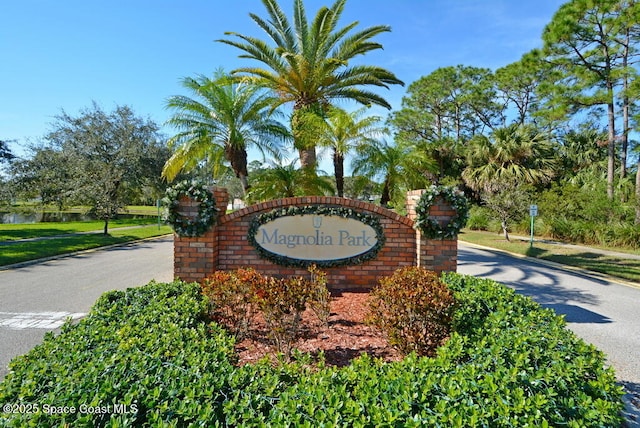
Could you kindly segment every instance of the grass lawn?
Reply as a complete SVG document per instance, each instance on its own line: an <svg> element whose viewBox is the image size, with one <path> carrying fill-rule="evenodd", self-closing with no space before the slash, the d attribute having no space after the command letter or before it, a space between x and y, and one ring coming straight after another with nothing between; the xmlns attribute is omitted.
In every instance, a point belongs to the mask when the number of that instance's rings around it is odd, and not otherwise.
<svg viewBox="0 0 640 428"><path fill-rule="evenodd" d="M555 262L605 274L631 281L640 283L640 260L625 259L581 249L569 248L550 243L535 242L531 249L529 240L523 240L512 238L510 242L505 240L502 234L478 231L464 230L459 236L460 240L531 257ZM611 248L608 250L623 252L623 250Z"/></svg>
<svg viewBox="0 0 640 428"><path fill-rule="evenodd" d="M171 227L164 225L158 228L157 224L139 227L120 229L110 227L109 235L105 236L101 233L93 233L73 236L54 238L36 241L10 243L6 245L0 245L0 266L5 266L11 264L84 250L142 239L171 233ZM103 224L98 221L98 228L94 222L87 222L86 228L78 223L48 223L49 228L44 227L28 233L28 237L47 236L84 231L100 230ZM6 232L5 227L13 225L0 225L0 235L5 236ZM122 223L119 227L136 225L128 223ZM38 226L42 224L31 224L29 225L15 225L16 226Z"/></svg>
<svg viewBox="0 0 640 428"><path fill-rule="evenodd" d="M104 227L104 221L96 220L98 221L58 222L29 223L21 224L0 224L0 242L31 238L56 236L57 235L95 231L102 231ZM157 218L153 217L148 218L111 220L109 223L109 230L117 228L147 225L157 225Z"/></svg>

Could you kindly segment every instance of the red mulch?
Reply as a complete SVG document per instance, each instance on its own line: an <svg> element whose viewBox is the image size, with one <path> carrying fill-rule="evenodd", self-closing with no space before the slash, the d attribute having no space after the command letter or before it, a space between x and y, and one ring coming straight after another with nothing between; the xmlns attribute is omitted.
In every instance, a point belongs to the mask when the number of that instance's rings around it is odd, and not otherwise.
<svg viewBox="0 0 640 428"><path fill-rule="evenodd" d="M312 311L308 310L303 313L303 329L301 337L292 348L315 355L324 350L324 360L326 365L343 367L349 364L351 360L365 353L375 358L381 358L387 361L397 361L402 358L401 354L389 345L384 335L378 330L364 323L365 318L368 314L367 303L369 294L365 292L345 292L332 296L331 309L328 326L323 326ZM236 344L236 351L239 357L239 365L253 363L267 356L273 358L276 354L275 348L267 335L267 330L264 322L259 316L254 321L259 327L253 329L249 337Z"/></svg>

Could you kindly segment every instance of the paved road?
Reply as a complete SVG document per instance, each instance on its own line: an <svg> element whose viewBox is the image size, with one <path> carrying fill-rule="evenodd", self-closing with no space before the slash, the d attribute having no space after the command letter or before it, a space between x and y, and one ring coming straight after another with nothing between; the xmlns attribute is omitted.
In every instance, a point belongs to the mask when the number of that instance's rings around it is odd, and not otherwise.
<svg viewBox="0 0 640 428"><path fill-rule="evenodd" d="M554 309L558 314L564 314L569 328L586 341L593 344L606 354L608 362L615 370L619 381L633 394L628 397L636 406L633 410L636 418L640 417L640 314L640 288L634 288L618 283L559 269L532 261L513 257L494 251L488 251L460 242L458 269L458 273L490 278L510 286L520 293L531 297L543 306ZM640 418L636 424L630 426L640 426Z"/></svg>
<svg viewBox="0 0 640 428"><path fill-rule="evenodd" d="M14 269L0 271L0 380L6 375L8 362L15 356L25 353L41 341L45 333L59 327L67 317L78 318L87 313L98 297L107 291L143 285L154 279L161 281L171 281L173 277L173 242L170 236L134 244L89 252Z"/></svg>

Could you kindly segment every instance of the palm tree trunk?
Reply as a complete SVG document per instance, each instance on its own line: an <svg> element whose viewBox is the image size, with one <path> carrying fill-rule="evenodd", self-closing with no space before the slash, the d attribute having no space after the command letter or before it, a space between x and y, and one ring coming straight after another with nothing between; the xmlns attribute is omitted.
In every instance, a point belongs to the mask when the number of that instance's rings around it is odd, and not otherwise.
<svg viewBox="0 0 640 428"><path fill-rule="evenodd" d="M314 125L313 116L318 114L314 110L314 104L307 104L299 101L294 107L291 119L291 127L294 143L294 147L298 150L301 167L306 170L315 172L317 162L316 147L315 142L317 137L314 132Z"/></svg>
<svg viewBox="0 0 640 428"><path fill-rule="evenodd" d="M344 156L340 153L334 149L333 157L334 169L334 174L336 182L336 188L338 197L344 197Z"/></svg>
<svg viewBox="0 0 640 428"><path fill-rule="evenodd" d="M390 185L389 180L390 179L386 178L383 186L382 193L380 201L380 205L387 208L390 201Z"/></svg>
<svg viewBox="0 0 640 428"><path fill-rule="evenodd" d="M236 147L230 144L225 147L225 157L230 163L236 177L240 179L244 194L246 195L250 187L248 183L247 154L245 147Z"/></svg>
<svg viewBox="0 0 640 428"><path fill-rule="evenodd" d="M298 149L299 153L300 163L302 168L315 171L315 169L317 162L317 158L315 146L308 148L302 148Z"/></svg>

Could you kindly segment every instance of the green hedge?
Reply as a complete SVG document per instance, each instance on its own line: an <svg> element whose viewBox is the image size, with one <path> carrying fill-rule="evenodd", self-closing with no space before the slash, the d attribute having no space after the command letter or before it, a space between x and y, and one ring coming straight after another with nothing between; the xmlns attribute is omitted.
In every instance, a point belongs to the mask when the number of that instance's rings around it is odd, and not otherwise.
<svg viewBox="0 0 640 428"><path fill-rule="evenodd" d="M43 343L24 356L16 358L10 366L12 371L0 386L0 404L22 404L31 408L15 408L17 412L37 409L36 414L0 413L0 426L60 426L67 422L72 426L160 426L223 418L222 405L226 400L225 391L229 391L228 380L235 370L232 364L233 340L222 330L204 321L206 307L196 284L189 285L176 282L169 284L151 284L140 288L107 293L98 300L87 317L76 325L66 325L59 336L47 335ZM84 412L115 405L126 406L127 414L89 414ZM74 407L75 411L49 416L47 406Z"/></svg>
<svg viewBox="0 0 640 428"><path fill-rule="evenodd" d="M180 283L158 284L103 295L86 318L75 325L66 325L59 336L48 335L40 346L11 362L12 371L0 385L0 405L13 404L12 411L38 407L39 413L0 413L0 426L103 426L114 427L137 426L347 426L351 427L410 426L619 426L622 390L616 385L612 370L604 368L604 356L565 328L562 319L528 299L493 281L452 274L443 277L461 303L453 321L456 331L433 359L411 355L398 363L384 363L364 355L343 369L312 364L309 357L298 355L298 362L274 366L266 362L235 368L232 338L205 319L206 307L197 285ZM111 407L112 413L97 415L74 413L47 415L42 410L47 405L78 407L82 405ZM138 412L113 414L116 403Z"/></svg>

